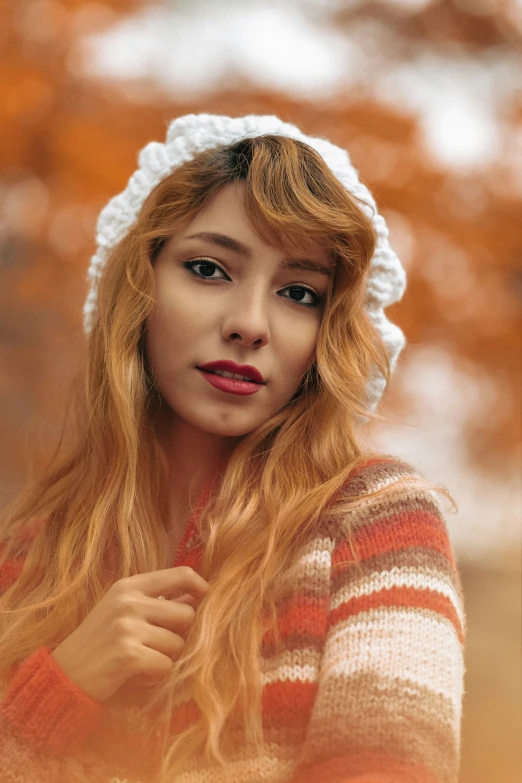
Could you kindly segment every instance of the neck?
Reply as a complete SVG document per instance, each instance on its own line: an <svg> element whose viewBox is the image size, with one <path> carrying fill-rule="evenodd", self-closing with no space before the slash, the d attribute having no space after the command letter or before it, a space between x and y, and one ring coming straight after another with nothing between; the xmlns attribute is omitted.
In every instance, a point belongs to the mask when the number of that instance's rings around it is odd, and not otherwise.
<svg viewBox="0 0 522 783"><path fill-rule="evenodd" d="M224 438L198 429L178 417L168 420L165 416L157 428L158 439L168 461L168 484L164 500L167 518L166 522L172 541L179 543L195 505L206 482L218 467L222 468L226 462L239 438Z"/></svg>

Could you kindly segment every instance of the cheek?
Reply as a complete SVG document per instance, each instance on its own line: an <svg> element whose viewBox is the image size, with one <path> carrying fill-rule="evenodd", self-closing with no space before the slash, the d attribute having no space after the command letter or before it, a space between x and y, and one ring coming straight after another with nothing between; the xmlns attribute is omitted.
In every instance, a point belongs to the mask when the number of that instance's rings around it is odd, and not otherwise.
<svg viewBox="0 0 522 783"><path fill-rule="evenodd" d="M192 333L202 319L202 305L186 285L186 281L182 277L179 281L174 275L169 278L165 275L158 274L157 279L156 299L157 305L154 316L157 324L156 331L162 331L169 334L170 338L177 337L180 333L187 335Z"/></svg>
<svg viewBox="0 0 522 783"><path fill-rule="evenodd" d="M300 330L286 337L288 337L284 350L288 360L297 371L304 373L308 368L315 358L319 328L317 324L307 325L302 324Z"/></svg>
<svg viewBox="0 0 522 783"><path fill-rule="evenodd" d="M170 340L176 337L181 329L187 326L189 305L189 299L177 290L177 286L164 275L157 273L156 278L156 306L149 318L150 331L156 343L166 339Z"/></svg>
<svg viewBox="0 0 522 783"><path fill-rule="evenodd" d="M178 346L176 340L176 336L180 331L176 329L172 318L163 309L159 308L148 318L146 333L146 348L148 357L154 371L160 372L169 355L176 355Z"/></svg>

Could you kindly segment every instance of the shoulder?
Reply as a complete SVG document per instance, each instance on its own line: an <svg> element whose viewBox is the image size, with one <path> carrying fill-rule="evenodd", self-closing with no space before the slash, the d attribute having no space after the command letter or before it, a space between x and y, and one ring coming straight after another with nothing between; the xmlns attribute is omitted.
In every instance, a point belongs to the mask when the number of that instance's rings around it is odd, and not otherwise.
<svg viewBox="0 0 522 783"><path fill-rule="evenodd" d="M340 506L341 515L335 520L335 538L331 559L331 593L353 598L352 610L357 613L364 606L385 605L405 610L414 608L438 612L451 622L462 641L465 631L463 590L441 501L428 478L406 461L395 458L386 460L371 460L351 476L344 486ZM343 512L343 502L346 498L346 508Z"/></svg>
<svg viewBox="0 0 522 783"><path fill-rule="evenodd" d="M427 479L414 465L398 457L377 455L364 459L351 473L343 485L343 491L348 495L370 494L391 485L397 485L405 480L412 479L415 483L420 479L422 483L427 483Z"/></svg>
<svg viewBox="0 0 522 783"><path fill-rule="evenodd" d="M394 544L394 536L409 535L411 543L435 543L436 531L449 542L448 529L440 498L442 493L436 491L435 485L413 465L399 458L386 458L376 457L366 461L350 474L337 498L338 507L345 512L336 516L344 523L336 525L336 539L343 538L348 530L361 541L378 536L381 545L385 550ZM444 548L447 555L451 554L446 544Z"/></svg>
<svg viewBox="0 0 522 783"><path fill-rule="evenodd" d="M366 559L391 551L426 547L438 550L453 563L454 559L445 516L440 498L444 496L429 479L413 465L398 457L377 454L365 459L356 466L329 502L314 533L315 537L337 555L349 553L347 547L352 547L351 559Z"/></svg>

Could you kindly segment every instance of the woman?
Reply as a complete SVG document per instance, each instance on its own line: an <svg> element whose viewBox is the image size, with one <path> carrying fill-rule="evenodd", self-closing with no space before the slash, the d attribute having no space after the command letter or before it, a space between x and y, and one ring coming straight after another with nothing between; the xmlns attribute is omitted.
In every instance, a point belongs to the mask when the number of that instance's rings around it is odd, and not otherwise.
<svg viewBox="0 0 522 783"><path fill-rule="evenodd" d="M458 773L465 625L461 586L444 518L432 486L408 463L364 446L365 430L405 343L402 332L385 317L383 308L403 296L405 272L388 243L386 225L343 150L274 117L189 115L172 122L165 143L145 146L128 187L102 210L84 314L89 360L76 399L74 436L41 478L3 515L0 651L3 692L0 729L1 780L133 782L280 781L456 782Z"/></svg>

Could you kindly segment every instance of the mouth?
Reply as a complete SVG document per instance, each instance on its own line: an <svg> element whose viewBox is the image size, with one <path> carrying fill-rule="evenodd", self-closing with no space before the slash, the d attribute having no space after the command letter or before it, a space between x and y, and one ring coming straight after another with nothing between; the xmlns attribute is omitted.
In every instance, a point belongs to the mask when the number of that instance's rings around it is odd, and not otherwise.
<svg viewBox="0 0 522 783"><path fill-rule="evenodd" d="M216 389L218 394L246 396L254 395L260 392L262 383L256 382L249 378L246 381L241 378L227 377L227 375L223 375L222 371L215 371L198 367L197 368L205 377L206 382Z"/></svg>
<svg viewBox="0 0 522 783"><path fill-rule="evenodd" d="M222 371L218 371L196 367L201 371L210 374L215 375L226 378L252 383L259 385L263 385L263 384L250 378L249 377Z"/></svg>

